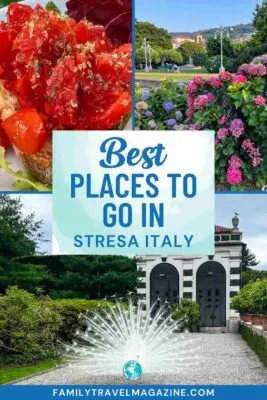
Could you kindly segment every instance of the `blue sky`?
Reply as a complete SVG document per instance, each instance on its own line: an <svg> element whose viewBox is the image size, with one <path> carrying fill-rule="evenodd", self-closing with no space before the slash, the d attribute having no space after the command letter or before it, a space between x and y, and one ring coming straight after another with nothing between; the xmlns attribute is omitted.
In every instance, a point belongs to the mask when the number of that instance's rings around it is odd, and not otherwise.
<svg viewBox="0 0 267 400"><path fill-rule="evenodd" d="M216 212L216 216L215 218L216 224L228 227L232 227L232 218L235 212L239 213L240 223L239 229L243 232L243 240L248 246L252 252L256 254L257 258L260 263L258 269L267 269L267 194L231 194L225 195L221 194L216 196L215 204Z"/></svg>
<svg viewBox="0 0 267 400"><path fill-rule="evenodd" d="M149 21L172 32L175 31L187 31L191 32L203 29L216 27L220 25L229 26L241 23L249 23L252 19L252 15L257 3L261 4L261 0L135 0L136 8L136 16L139 21Z"/></svg>

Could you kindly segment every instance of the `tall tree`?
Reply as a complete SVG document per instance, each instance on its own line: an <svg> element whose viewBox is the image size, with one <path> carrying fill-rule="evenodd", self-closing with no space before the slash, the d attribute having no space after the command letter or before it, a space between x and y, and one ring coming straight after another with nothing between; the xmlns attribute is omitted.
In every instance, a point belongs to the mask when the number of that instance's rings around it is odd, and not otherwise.
<svg viewBox="0 0 267 400"><path fill-rule="evenodd" d="M205 51L202 45L198 43L188 41L184 43L179 47L179 50L181 53L183 57L185 62L189 62L189 59L192 58L194 59L194 57L200 54L205 54Z"/></svg>
<svg viewBox="0 0 267 400"><path fill-rule="evenodd" d="M137 49L141 47L145 37L149 41L150 45L156 50L160 49L164 50L173 49L171 36L164 28L159 28L153 24L148 22L136 22L136 47Z"/></svg>
<svg viewBox="0 0 267 400"><path fill-rule="evenodd" d="M262 4L261 5L257 4L254 14L253 24L256 29L256 34L254 35L255 39L261 43L266 43L267 41L267 0L263 0Z"/></svg>
<svg viewBox="0 0 267 400"><path fill-rule="evenodd" d="M12 260L7 260L6 258L0 257L0 293L3 294L7 287L15 285L28 291L32 293L36 293L42 289L46 281L51 278L45 266L26 263L20 263L16 261Z"/></svg>
<svg viewBox="0 0 267 400"><path fill-rule="evenodd" d="M136 260L122 256L90 256L41 256L23 257L17 260L21 263L38 265L44 268L43 273L47 272L49 276L42 281L38 285L44 289L44 293L53 298L75 298L102 299L106 296L111 296L115 294L119 297L125 297L128 291L135 291L139 274L136 264ZM14 284L18 284L15 277L14 278ZM27 281L28 286L30 281Z"/></svg>
<svg viewBox="0 0 267 400"><path fill-rule="evenodd" d="M44 241L44 232L41 230L43 222L39 220L37 220L34 213L24 213L23 204L20 197L1 194L0 197L0 256L8 258L12 258L27 255L31 255L38 252L38 245Z"/></svg>
<svg viewBox="0 0 267 400"><path fill-rule="evenodd" d="M221 42L219 38L209 37L207 40L207 44L206 49L208 57L216 56L221 54ZM223 53L225 57L233 58L235 55L235 49L230 39L224 36L223 41Z"/></svg>
<svg viewBox="0 0 267 400"><path fill-rule="evenodd" d="M160 58L162 63L167 63L165 62L181 65L183 62L183 57L181 53L175 50L165 50L160 53Z"/></svg>
<svg viewBox="0 0 267 400"><path fill-rule="evenodd" d="M246 271L247 270L251 268L249 267L254 267L258 265L259 263L256 258L256 255L251 252L250 249L246 248L243 248L242 255L241 267L242 271Z"/></svg>

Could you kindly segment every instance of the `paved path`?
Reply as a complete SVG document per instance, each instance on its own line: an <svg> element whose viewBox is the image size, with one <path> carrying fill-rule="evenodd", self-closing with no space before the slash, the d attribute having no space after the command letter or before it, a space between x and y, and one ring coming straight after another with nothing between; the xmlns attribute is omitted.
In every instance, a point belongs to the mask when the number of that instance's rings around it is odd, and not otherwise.
<svg viewBox="0 0 267 400"><path fill-rule="evenodd" d="M199 340L200 347L198 364L194 367L186 368L177 375L153 376L147 375L137 383L144 384L204 384L267 384L267 370L239 334L211 334L199 333L192 335ZM42 375L19 382L19 384L85 384L122 384L127 383L124 379L118 376L104 376L100 377L90 376L90 372L85 368L78 365L73 365L60 368Z"/></svg>

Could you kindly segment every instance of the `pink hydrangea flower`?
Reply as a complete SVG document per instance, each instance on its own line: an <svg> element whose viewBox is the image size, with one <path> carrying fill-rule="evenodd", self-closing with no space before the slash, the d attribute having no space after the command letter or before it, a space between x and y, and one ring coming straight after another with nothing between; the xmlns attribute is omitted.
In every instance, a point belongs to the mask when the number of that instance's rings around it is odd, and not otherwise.
<svg viewBox="0 0 267 400"><path fill-rule="evenodd" d="M190 120L193 118L194 114L195 111L193 107L189 107L186 112L187 116Z"/></svg>
<svg viewBox="0 0 267 400"><path fill-rule="evenodd" d="M265 76L267 71L265 66L261 64L253 65L255 64L250 64L248 68L248 74L252 76Z"/></svg>
<svg viewBox="0 0 267 400"><path fill-rule="evenodd" d="M217 138L221 140L227 136L229 132L228 129L224 128L220 128L217 133Z"/></svg>
<svg viewBox="0 0 267 400"><path fill-rule="evenodd" d="M240 74L236 75L233 77L232 82L233 84L237 83L238 84L247 82L247 80L246 76L243 75L243 74Z"/></svg>
<svg viewBox="0 0 267 400"><path fill-rule="evenodd" d="M218 123L220 124L218 125L224 125L227 121L227 117L224 115L222 115L219 119Z"/></svg>
<svg viewBox="0 0 267 400"><path fill-rule="evenodd" d="M242 145L242 149L247 152L249 156L252 160L252 164L254 168L255 167L262 163L262 159L260 151L258 147L255 147L255 144L249 139L247 139L243 141Z"/></svg>
<svg viewBox="0 0 267 400"><path fill-rule="evenodd" d="M253 101L255 105L259 106L257 107L263 106L265 105L267 101L266 98L260 95L259 95L255 97Z"/></svg>
<svg viewBox="0 0 267 400"><path fill-rule="evenodd" d="M215 100L215 96L211 93L209 93L205 96L207 96L207 101L210 102L214 101Z"/></svg>
<svg viewBox="0 0 267 400"><path fill-rule="evenodd" d="M226 175L227 181L230 185L234 185L239 184L242 182L242 173L240 169L236 169L232 167L229 167L227 171L227 177Z"/></svg>
<svg viewBox="0 0 267 400"><path fill-rule="evenodd" d="M200 95L195 99L194 103L194 107L196 110L200 110L204 109L206 105L214 100L215 100L215 96L211 93L207 93L209 94L201 95Z"/></svg>
<svg viewBox="0 0 267 400"><path fill-rule="evenodd" d="M243 64L243 65L239 67L238 72L240 74L248 74L248 69L249 71L250 64Z"/></svg>
<svg viewBox="0 0 267 400"><path fill-rule="evenodd" d="M230 81L232 80L232 74L229 72L226 71L221 73L220 72L219 77L223 82Z"/></svg>
<svg viewBox="0 0 267 400"><path fill-rule="evenodd" d="M231 124L231 125L229 129L232 134L237 138L241 136L244 132L244 127L243 123L241 119L234 119Z"/></svg>
<svg viewBox="0 0 267 400"><path fill-rule="evenodd" d="M193 78L193 82L198 85L200 85L202 82L203 81L201 76L196 76Z"/></svg>
<svg viewBox="0 0 267 400"><path fill-rule="evenodd" d="M207 82L213 89L217 89L223 86L223 84L222 80L219 80L221 79L214 77L210 77L212 78L209 78Z"/></svg>
<svg viewBox="0 0 267 400"><path fill-rule="evenodd" d="M188 88L188 92L189 94L193 94L197 92L199 88L199 87L202 83L203 81L201 77L199 76L195 76L193 80L190 82L189 83L187 87Z"/></svg>
<svg viewBox="0 0 267 400"><path fill-rule="evenodd" d="M194 105L194 97L192 96L188 96L187 103L188 107L190 107Z"/></svg>
<svg viewBox="0 0 267 400"><path fill-rule="evenodd" d="M192 124L189 126L189 130L192 131L196 131L204 129L202 128L204 127L198 124Z"/></svg>
<svg viewBox="0 0 267 400"><path fill-rule="evenodd" d="M228 162L230 167L235 169L239 169L241 167L242 163L241 159L236 155L235 155L231 156L231 157Z"/></svg>

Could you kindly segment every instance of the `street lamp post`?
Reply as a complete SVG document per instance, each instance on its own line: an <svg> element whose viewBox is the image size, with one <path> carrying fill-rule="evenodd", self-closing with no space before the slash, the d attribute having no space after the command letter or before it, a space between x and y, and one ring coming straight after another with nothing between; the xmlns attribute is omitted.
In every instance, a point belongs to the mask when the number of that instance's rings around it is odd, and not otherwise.
<svg viewBox="0 0 267 400"><path fill-rule="evenodd" d="M217 31L216 32L214 36L215 39L220 38L221 48L221 66L219 71L220 73L225 72L225 68L223 62L223 42L224 36L230 38L230 32L225 28L221 25Z"/></svg>
<svg viewBox="0 0 267 400"><path fill-rule="evenodd" d="M152 48L150 44L148 42L147 46L148 56L148 67L149 71L152 71L153 67L152 69L152 57L151 52Z"/></svg>
<svg viewBox="0 0 267 400"><path fill-rule="evenodd" d="M151 60L151 47L148 42L147 44L147 40L145 37L143 40L142 48L144 49L145 55L145 71L148 72L152 69Z"/></svg>

